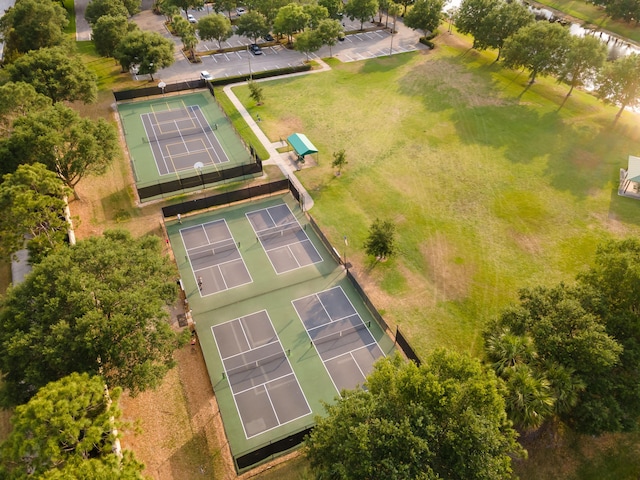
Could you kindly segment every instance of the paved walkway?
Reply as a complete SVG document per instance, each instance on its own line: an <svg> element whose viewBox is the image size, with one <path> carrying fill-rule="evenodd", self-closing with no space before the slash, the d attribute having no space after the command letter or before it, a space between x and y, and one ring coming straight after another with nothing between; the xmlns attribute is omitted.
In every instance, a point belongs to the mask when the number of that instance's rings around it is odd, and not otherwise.
<svg viewBox="0 0 640 480"><path fill-rule="evenodd" d="M280 142L271 142L231 89L237 86L246 85L247 81L234 84L225 86L223 89L246 122L269 153L270 157L264 164L274 164L278 166L284 175L288 177L298 190L303 197L303 208L305 211L311 209L314 203L312 198L294 174L298 170L296 162L292 161L289 153L281 153L276 150L286 145ZM316 59L316 62L320 64L322 68L306 72L296 73L284 76L277 77L277 79L323 72L331 69L323 60ZM268 78L255 81L257 82L273 80L273 78Z"/></svg>

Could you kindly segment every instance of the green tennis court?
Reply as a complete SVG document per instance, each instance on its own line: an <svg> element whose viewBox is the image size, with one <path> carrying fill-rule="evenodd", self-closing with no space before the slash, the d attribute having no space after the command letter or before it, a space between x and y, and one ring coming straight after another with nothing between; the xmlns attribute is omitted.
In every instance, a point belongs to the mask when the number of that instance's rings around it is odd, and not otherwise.
<svg viewBox="0 0 640 480"><path fill-rule="evenodd" d="M128 149L137 187L140 188L149 185L216 171L253 162L249 152L228 119L208 91L194 93L157 97L150 100L122 102L118 103L118 109Z"/></svg>
<svg viewBox="0 0 640 480"><path fill-rule="evenodd" d="M323 402L333 402L342 388L355 388L363 382L375 359L394 351L393 341L387 336L347 277L343 266L338 264L324 245L291 195L286 194L239 204L228 207L167 222L166 226L197 329L199 342L220 409L231 451L239 471L263 459L259 453L274 444L284 443L298 435L291 448L299 443L300 435L314 425L314 416L324 414ZM232 239L251 277L251 282L209 295L202 295L189 256L189 251L196 243L183 241L184 233L204 229L210 232L215 225L215 240ZM286 249L291 258L296 259L298 245L308 242L319 257L312 262L297 262L297 268L278 272L280 265L268 251L272 249ZM312 302L330 313L320 322L313 312ZM284 233L273 234L273 227L281 228ZM256 234L269 231L265 239ZM221 236L222 224L229 230Z"/></svg>

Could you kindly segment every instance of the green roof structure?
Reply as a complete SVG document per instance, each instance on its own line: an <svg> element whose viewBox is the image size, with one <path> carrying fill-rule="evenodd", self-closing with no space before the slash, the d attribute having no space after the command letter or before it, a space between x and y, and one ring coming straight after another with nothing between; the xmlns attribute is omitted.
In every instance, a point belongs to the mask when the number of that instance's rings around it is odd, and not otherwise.
<svg viewBox="0 0 640 480"><path fill-rule="evenodd" d="M627 179L630 181L640 183L640 157L629 156L628 162Z"/></svg>
<svg viewBox="0 0 640 480"><path fill-rule="evenodd" d="M297 153L299 157L303 157L306 155L319 152L313 144L307 137L307 136L301 133L294 133L287 138L287 140Z"/></svg>

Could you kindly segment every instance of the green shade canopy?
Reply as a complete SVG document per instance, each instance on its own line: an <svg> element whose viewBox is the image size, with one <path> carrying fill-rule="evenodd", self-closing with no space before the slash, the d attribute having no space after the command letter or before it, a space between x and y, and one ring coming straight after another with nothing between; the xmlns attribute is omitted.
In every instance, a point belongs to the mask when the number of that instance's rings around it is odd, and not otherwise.
<svg viewBox="0 0 640 480"><path fill-rule="evenodd" d="M627 179L631 181L640 183L640 157L629 156L628 162Z"/></svg>
<svg viewBox="0 0 640 480"><path fill-rule="evenodd" d="M294 133L287 138L287 140L292 146L296 152L299 156L303 156L314 153L317 153L318 151L314 145L310 142L306 135L299 133Z"/></svg>

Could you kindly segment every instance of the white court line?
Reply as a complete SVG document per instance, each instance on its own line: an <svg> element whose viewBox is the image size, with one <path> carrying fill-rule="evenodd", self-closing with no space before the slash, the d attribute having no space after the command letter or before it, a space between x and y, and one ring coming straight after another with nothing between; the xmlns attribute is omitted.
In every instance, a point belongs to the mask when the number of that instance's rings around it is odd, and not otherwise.
<svg viewBox="0 0 640 480"><path fill-rule="evenodd" d="M225 163L231 160L229 159L213 131L210 132L206 132L204 127L200 119L197 114L195 109L193 109L194 116L198 123L198 124L205 134L205 137L214 154L219 161L219 163ZM221 149L223 154L225 155L226 160L222 159L218 154L215 147L211 141L209 137L209 133L213 135ZM210 130L212 128L207 122L207 126ZM199 107L197 111L201 111Z"/></svg>
<svg viewBox="0 0 640 480"><path fill-rule="evenodd" d="M373 345L378 345L377 342L373 336L372 335L373 342L372 342L368 344L362 345L349 351L324 360L322 361L326 363L344 356ZM384 356L384 352L382 352L383 354ZM315 347L315 342L314 345Z"/></svg>
<svg viewBox="0 0 640 480"><path fill-rule="evenodd" d="M166 161L166 159L160 146L158 141L153 122L151 120L149 112L144 114L141 114L141 116L144 115L148 118L150 124L153 132L154 141L158 147L160 151L161 159L164 164L167 171L167 174L176 172L171 172ZM149 144L155 161L157 170L159 175L162 176L161 172L160 172L158 163L158 159L156 159L155 153L151 147L151 144ZM151 142L151 138L144 122L142 120L144 130L148 140Z"/></svg>
<svg viewBox="0 0 640 480"><path fill-rule="evenodd" d="M271 344L276 342L280 344L281 351L285 354L285 360L287 361L291 373L268 381L249 389L244 390L240 392L233 392L233 387L229 384L233 394L234 403L240 419L246 439L248 439L267 432L280 426L294 421L312 413L312 411L289 359L287 356L276 330L270 317L266 310L261 310L260 312L264 311L268 319L273 332L276 338L275 342L271 342ZM269 400L273 412L278 424L271 428L263 430L250 437L248 436L240 410L236 401L236 396L247 391L254 390L261 386L264 388ZM306 404L307 413L283 423L281 423L270 397L269 393L266 387L268 384L291 375L294 377L299 391ZM219 345L215 333L215 326L212 326L211 329L219 356L221 359ZM227 380L229 379L226 368L223 360L222 364ZM240 319L246 317L239 317L228 322L236 321L240 322ZM239 354L246 353L245 350Z"/></svg>

